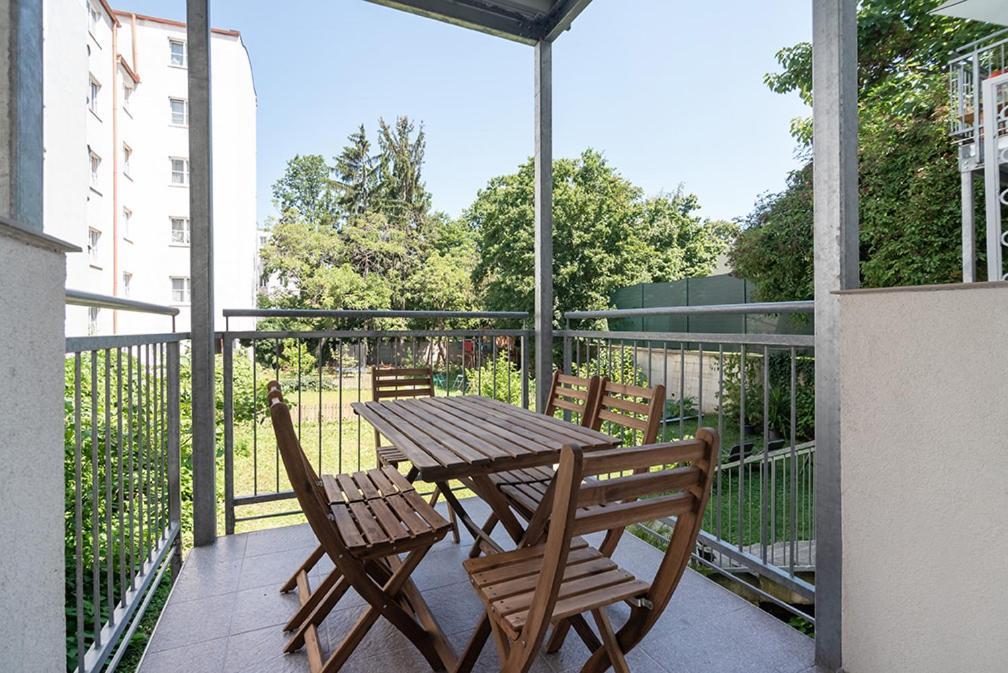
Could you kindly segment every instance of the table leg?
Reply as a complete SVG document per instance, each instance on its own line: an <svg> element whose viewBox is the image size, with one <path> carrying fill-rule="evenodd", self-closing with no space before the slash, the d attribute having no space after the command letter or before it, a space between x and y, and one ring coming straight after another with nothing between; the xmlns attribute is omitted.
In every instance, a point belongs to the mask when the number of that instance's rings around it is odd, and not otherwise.
<svg viewBox="0 0 1008 673"><path fill-rule="evenodd" d="M441 490L445 498L448 507L455 512L457 518L469 532L473 536L474 540L481 541L497 552L504 551L489 535L483 532L479 525L474 522L451 490L446 482L436 482L436 484Z"/></svg>

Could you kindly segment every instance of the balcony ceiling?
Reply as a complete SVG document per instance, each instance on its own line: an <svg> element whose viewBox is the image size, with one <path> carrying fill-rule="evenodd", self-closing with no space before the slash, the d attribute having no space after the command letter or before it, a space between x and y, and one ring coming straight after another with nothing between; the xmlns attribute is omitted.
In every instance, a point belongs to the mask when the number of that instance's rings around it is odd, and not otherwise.
<svg viewBox="0 0 1008 673"><path fill-rule="evenodd" d="M950 0L934 10L935 13L953 17L968 19L1008 26L1008 2L1004 0Z"/></svg>
<svg viewBox="0 0 1008 673"><path fill-rule="evenodd" d="M553 40L570 27L571 23L592 0L367 0L374 3L421 15L527 44L534 44L540 40Z"/></svg>

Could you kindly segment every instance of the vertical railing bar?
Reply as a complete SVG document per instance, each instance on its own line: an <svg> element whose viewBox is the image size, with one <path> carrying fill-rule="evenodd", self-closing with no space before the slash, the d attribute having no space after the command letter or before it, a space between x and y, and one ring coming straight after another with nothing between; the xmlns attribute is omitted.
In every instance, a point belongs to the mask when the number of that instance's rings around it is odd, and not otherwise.
<svg viewBox="0 0 1008 673"><path fill-rule="evenodd" d="M274 492L280 492L280 473L279 468L281 460L279 452L279 443L274 442L274 457L275 477ZM274 380L280 382L280 359L282 350L281 346L281 342L278 337L275 341L274 376Z"/></svg>
<svg viewBox="0 0 1008 673"><path fill-rule="evenodd" d="M74 519L75 551L75 594L77 658L79 667L83 668L85 654L84 617L84 608L83 591L84 587L83 566L83 513L82 490L83 485L81 412L82 406L81 381L82 377L81 354L77 351L74 355L74 430L75 452Z"/></svg>
<svg viewBox="0 0 1008 673"><path fill-rule="evenodd" d="M491 365L493 382L493 397L498 399L498 389L497 366L498 351L497 336L495 333L492 338L491 349L492 361ZM509 393L508 398L508 404L512 403Z"/></svg>
<svg viewBox="0 0 1008 673"><path fill-rule="evenodd" d="M338 404L339 408L338 419L338 454L337 461L338 465L337 469L338 473L343 473L343 412L344 362L343 357L344 343L342 337L338 341ZM319 403L318 434L319 448L321 453L322 441L322 417L321 413L322 375L321 364L322 360L320 351L320 356L318 361L319 367Z"/></svg>
<svg viewBox="0 0 1008 673"><path fill-rule="evenodd" d="M252 357L252 397L253 401L252 410L252 430L253 484L253 495L258 495L258 488L259 484L258 473L258 435L257 431L258 423L258 388L257 384L258 372L257 351L258 339L251 339Z"/></svg>
<svg viewBox="0 0 1008 673"><path fill-rule="evenodd" d="M798 477L797 472L796 425L797 407L796 403L797 383L797 351L793 346L790 350L790 455L790 472L789 515L791 532L790 536L789 563L789 571L791 576L795 576L795 558L797 550L797 505Z"/></svg>
<svg viewBox="0 0 1008 673"><path fill-rule="evenodd" d="M357 385L357 401L362 402L362 389L363 385L362 378L362 370L366 364L366 339L358 341ZM362 431L360 418L358 416L357 421L357 449L356 470L361 470L361 449Z"/></svg>
<svg viewBox="0 0 1008 673"><path fill-rule="evenodd" d="M222 345L222 373L223 395L224 437L224 466L225 512L225 531L228 536L235 533L234 476L234 424L233 375L234 340L225 332Z"/></svg>
<svg viewBox="0 0 1008 673"><path fill-rule="evenodd" d="M739 452L738 475L739 479L738 488L737 537L737 547L741 551L744 545L744 532L745 518L744 513L746 508L745 495L746 491L745 476L746 412L746 395L747 361L746 347L744 343L740 347L740 357L739 428Z"/></svg>
<svg viewBox="0 0 1008 673"><path fill-rule="evenodd" d="M530 401L529 386L529 340L530 330L525 329L521 337L520 351L522 378L522 407L528 410Z"/></svg>
<svg viewBox="0 0 1008 673"><path fill-rule="evenodd" d="M679 439L684 438L685 430L685 343L680 342L680 369L679 402Z"/></svg>
<svg viewBox="0 0 1008 673"><path fill-rule="evenodd" d="M168 345L168 386L167 395L168 399L167 412L168 421L167 458L168 517L170 525L181 526L181 476L180 453L181 441L180 432L181 428L180 387L180 343L176 341ZM177 580L181 562L181 551L182 545L181 530L176 539L172 565L173 579Z"/></svg>
<svg viewBox="0 0 1008 673"><path fill-rule="evenodd" d="M135 515L136 501L135 486L136 474L135 455L137 446L134 423L133 372L133 366L134 358L132 345L127 349L127 426L129 457L128 461L129 481L129 512L130 548L129 552L130 560L130 590L136 590L136 546Z"/></svg>
<svg viewBox="0 0 1008 673"><path fill-rule="evenodd" d="M769 456L769 394L770 387L769 364L769 347L764 345L763 352L763 458L761 464L760 481L761 499L760 520L761 558L763 563L767 564L767 524L768 496L766 480Z"/></svg>
<svg viewBox="0 0 1008 673"><path fill-rule="evenodd" d="M144 407L145 443L145 490L144 495L146 516L145 561L150 560L153 550L154 507L152 505L152 472L154 468L152 461L152 448L154 440L151 425L153 418L152 370L152 360L150 344L144 344L145 354L144 363L145 375L144 379L146 403Z"/></svg>
<svg viewBox="0 0 1008 673"><path fill-rule="evenodd" d="M98 391L97 372L98 368L97 351L93 350L90 353L91 370L90 374L91 386L90 394L91 398L90 418L91 422L92 519L91 525L92 569L92 621L94 637L93 643L97 646L101 646L101 590L99 560L99 524L98 520L99 506L98 445Z"/></svg>
<svg viewBox="0 0 1008 673"><path fill-rule="evenodd" d="M119 562L119 581L120 603L122 607L126 607L126 572L124 514L125 505L124 488L124 478L123 461L124 457L123 442L122 363L122 347L116 347L117 359L116 373L117 379L117 447L118 459L117 463L118 481L118 518L119 538L118 542Z"/></svg>
<svg viewBox="0 0 1008 673"><path fill-rule="evenodd" d="M109 623L114 624L115 605L114 592L114 576L112 528L112 489L111 474L112 470L111 455L111 433L112 429L111 416L111 350L107 348L103 350L104 360L104 441L105 495L105 540L106 602L109 613Z"/></svg>
<svg viewBox="0 0 1008 673"><path fill-rule="evenodd" d="M719 437L724 437L724 343L718 344L719 372L718 409L718 415L717 420ZM724 500L722 498L722 472L719 466L716 475L716 485L718 497L718 505L716 509L717 521L717 537L719 541L723 539L722 530L722 513ZM720 467L721 458L719 455L718 461Z"/></svg>
<svg viewBox="0 0 1008 673"><path fill-rule="evenodd" d="M167 422L165 398L166 392L166 369L165 364L166 346L163 342L155 345L158 378L156 382L158 390L158 401L157 405L158 415L157 429L158 435L158 475L157 479L158 499L158 529L159 541L157 547L160 547L160 538L165 535L167 527L167 486L166 482L167 472L167 455L166 436Z"/></svg>
<svg viewBox="0 0 1008 673"><path fill-rule="evenodd" d="M301 442L302 428L302 347L303 341L299 336L295 340L297 355L297 433L298 441ZM321 456L319 456L319 470L321 470Z"/></svg>

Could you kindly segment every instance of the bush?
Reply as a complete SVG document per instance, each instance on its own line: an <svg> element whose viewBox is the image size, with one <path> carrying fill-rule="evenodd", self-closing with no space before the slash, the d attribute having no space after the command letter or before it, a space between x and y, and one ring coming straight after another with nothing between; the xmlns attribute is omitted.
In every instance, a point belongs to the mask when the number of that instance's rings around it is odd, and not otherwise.
<svg viewBox="0 0 1008 673"><path fill-rule="evenodd" d="M466 370L467 394L475 394L505 402L514 405L521 405L522 397L522 374L520 368L513 363L506 352L500 352L496 360L490 359L479 368ZM529 379L529 394L530 404L535 398L535 380Z"/></svg>
<svg viewBox="0 0 1008 673"><path fill-rule="evenodd" d="M770 385L767 408L769 429L784 438L789 438L791 433L791 357L789 352L770 353L768 365L768 377ZM815 382L814 357L798 355L796 361L796 381L795 390L796 412L796 441L806 441L814 438L815 410ZM745 355L745 397L744 422L748 427L761 428L764 421L764 396L763 387L764 371L763 353ZM742 355L726 355L723 362L724 388L719 399L723 413L735 418L741 418L742 364Z"/></svg>

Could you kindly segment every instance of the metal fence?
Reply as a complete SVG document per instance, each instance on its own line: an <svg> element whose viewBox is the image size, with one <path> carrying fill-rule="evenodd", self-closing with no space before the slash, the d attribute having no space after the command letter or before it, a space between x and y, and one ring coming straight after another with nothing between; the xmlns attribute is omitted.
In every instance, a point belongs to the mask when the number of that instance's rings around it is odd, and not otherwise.
<svg viewBox="0 0 1008 673"><path fill-rule="evenodd" d="M300 442L318 472L340 473L373 467L376 463L374 431L350 410L351 402L371 400L370 367L377 366L431 366L437 395L480 394L527 407L530 403L530 332L524 325L528 314L502 312L366 311L262 310L225 310L225 318L285 319L278 329L271 329L268 323L250 331L221 332L223 383L225 530L230 535L240 523L299 514L277 450L264 405L267 378L275 378L283 384ZM283 329L292 322L314 325L305 329Z"/></svg>
<svg viewBox="0 0 1008 673"><path fill-rule="evenodd" d="M77 337L65 339L65 459L67 482L65 505L66 598L68 670L87 672L115 670L162 576L168 568L179 568L181 535L180 450L181 424L180 385L181 346L188 334L169 333L152 335ZM109 297L97 297L102 307L176 315L177 309L152 306ZM94 296L68 291L68 303L89 306Z"/></svg>
<svg viewBox="0 0 1008 673"><path fill-rule="evenodd" d="M980 143L983 133L983 118L982 81L1008 70L1008 29L1004 29L957 49L949 62L950 133L958 143Z"/></svg>
<svg viewBox="0 0 1008 673"><path fill-rule="evenodd" d="M813 311L813 302L779 303L567 313L567 327L559 332L564 370L586 375L601 374L621 383L666 386L666 407L660 440L674 440L693 436L699 426L715 427L723 441L721 455L695 556L695 563L740 582L766 600L813 623L815 619L764 587L763 581L785 588L785 592L810 604L814 601L815 537L814 514L814 336L808 335L744 334L576 329L577 321L623 321L644 316L693 314L707 309L722 314L786 312L807 314ZM660 540L666 538L668 522L656 522L644 530Z"/></svg>
<svg viewBox="0 0 1008 673"><path fill-rule="evenodd" d="M813 620L759 585L764 579L811 603L814 598L815 539L814 518L814 337L806 334L719 334L574 328L572 323L670 314L812 313L813 302L776 303L568 313L566 328L555 333L557 366L582 375L603 374L621 383L664 384L668 394L661 438L671 440L691 436L702 424L716 428L723 439L722 455L695 562L747 584L766 599ZM433 367L437 395L481 394L528 407L536 381L530 379L530 329L500 327L501 321L524 322L525 314L289 311L226 311L225 316L341 321L339 329L262 329L222 332L225 504L225 523L228 534L245 522L298 514L262 406L266 379L275 378L284 383L301 443L319 471L345 472L375 465L373 430L350 410L350 403L370 399L370 368L379 365ZM476 320L480 325L461 328L417 327L419 321ZM660 521L650 531L660 539L663 531ZM396 326L382 321L407 321Z"/></svg>

